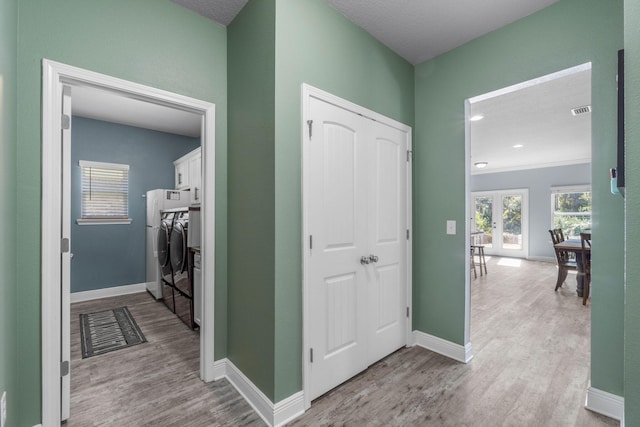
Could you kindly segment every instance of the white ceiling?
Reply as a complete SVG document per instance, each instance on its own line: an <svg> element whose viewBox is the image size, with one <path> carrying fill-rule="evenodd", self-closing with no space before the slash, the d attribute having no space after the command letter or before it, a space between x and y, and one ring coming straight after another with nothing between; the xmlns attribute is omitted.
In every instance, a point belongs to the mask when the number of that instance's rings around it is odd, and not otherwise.
<svg viewBox="0 0 640 427"><path fill-rule="evenodd" d="M231 22L248 1L249 0L171 0L172 2L194 11L214 21L226 26Z"/></svg>
<svg viewBox="0 0 640 427"><path fill-rule="evenodd" d="M115 94L107 91L85 86L73 86L72 91L72 114L83 117L176 134L192 137L199 137L201 133L201 115L143 101Z"/></svg>
<svg viewBox="0 0 640 427"><path fill-rule="evenodd" d="M574 116L570 109L591 104L591 88L590 69L579 72L540 82L528 82L517 86L525 86L515 90L508 89L501 91L506 93L471 103L471 116L478 114L485 116L482 120L471 122L470 128L471 144L471 173L476 174L584 163L591 162L591 112ZM477 162L488 162L488 166L482 169L472 166ZM513 148L517 144L523 144L522 148Z"/></svg>
<svg viewBox="0 0 640 427"><path fill-rule="evenodd" d="M332 6L357 25L397 53L413 64L418 64L542 9L559 0L392 0L325 0Z"/></svg>

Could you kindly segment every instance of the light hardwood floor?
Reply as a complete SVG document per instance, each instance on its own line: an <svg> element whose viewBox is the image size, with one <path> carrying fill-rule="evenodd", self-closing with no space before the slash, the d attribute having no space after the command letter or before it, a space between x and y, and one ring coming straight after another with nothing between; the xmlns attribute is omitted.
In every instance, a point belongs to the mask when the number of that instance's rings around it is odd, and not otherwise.
<svg viewBox="0 0 640 427"><path fill-rule="evenodd" d="M466 365L418 347L401 349L346 383L314 401L309 411L289 424L296 426L366 425L431 426L617 426L618 422L593 413L583 407L589 375L590 306L584 307L575 292L575 276L571 274L559 292L553 292L557 270L553 264L488 257L489 275L472 279L472 341L475 359ZM158 303L145 294L72 304L72 415L69 426L118 425L203 426L226 425L265 425L226 380L204 385L198 378L198 337ZM127 304L149 342L85 360L80 359L78 314Z"/></svg>

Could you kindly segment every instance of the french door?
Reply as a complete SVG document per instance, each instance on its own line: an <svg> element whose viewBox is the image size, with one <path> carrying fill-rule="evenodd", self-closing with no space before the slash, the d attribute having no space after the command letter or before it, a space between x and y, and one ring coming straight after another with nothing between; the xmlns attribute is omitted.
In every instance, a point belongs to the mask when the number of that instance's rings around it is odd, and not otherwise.
<svg viewBox="0 0 640 427"><path fill-rule="evenodd" d="M408 137L407 133L313 97L309 105L309 139L305 141L305 218L308 243L305 249L305 294L308 326L306 339L308 355L309 383L305 387L313 400L407 343L407 161Z"/></svg>
<svg viewBox="0 0 640 427"><path fill-rule="evenodd" d="M471 196L471 226L472 234L470 242L484 245L486 254L492 255L524 258L528 257L528 189L514 189L508 190L473 192Z"/></svg>

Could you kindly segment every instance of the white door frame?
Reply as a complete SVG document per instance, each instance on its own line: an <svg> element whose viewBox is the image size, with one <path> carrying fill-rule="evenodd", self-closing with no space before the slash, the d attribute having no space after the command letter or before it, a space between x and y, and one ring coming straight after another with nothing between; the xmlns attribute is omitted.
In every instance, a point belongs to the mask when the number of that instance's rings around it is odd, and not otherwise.
<svg viewBox="0 0 640 427"><path fill-rule="evenodd" d="M201 208L203 220L201 235L202 248L203 300L202 326L200 336L200 375L202 380L208 382L214 380L214 304L215 252L215 105L207 102L60 63L43 59L42 128L42 229L41 275L42 381L42 423L44 427L60 425L61 409L61 368L60 364L61 344L61 272L62 150L61 125L63 85L74 86L90 86L109 91L115 94L198 114L202 116L202 142L204 195Z"/></svg>
<svg viewBox="0 0 640 427"><path fill-rule="evenodd" d="M309 248L308 243L309 227L307 207L309 202L307 197L310 178L308 174L310 160L306 142L309 138L309 130L307 123L310 113L310 101L312 97L352 112L369 118L406 133L407 137L407 150L412 151L412 131L411 127L317 88L303 83L302 88L302 132L301 136L302 150L302 194L303 228L301 245L303 256L303 281L302 285L303 307L303 345L302 349L304 406L306 411L311 405L309 397L310 374L309 347L311 328L309 292ZM408 161L406 175L407 205L406 209L408 233L409 237L406 241L406 252L407 256L406 265L406 303L412 313L412 192L412 161ZM406 318L406 345L411 345L413 341L412 328L412 314Z"/></svg>

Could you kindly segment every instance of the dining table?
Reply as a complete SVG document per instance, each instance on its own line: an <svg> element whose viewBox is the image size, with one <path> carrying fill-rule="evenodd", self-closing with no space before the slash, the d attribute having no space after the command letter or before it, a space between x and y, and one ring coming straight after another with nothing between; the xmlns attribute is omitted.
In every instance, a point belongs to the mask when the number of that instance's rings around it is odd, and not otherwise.
<svg viewBox="0 0 640 427"><path fill-rule="evenodd" d="M565 251L574 253L576 260L577 275L576 279L577 283L577 293L581 297L584 289L585 269L582 260L582 252L588 252L590 257L591 247L586 245L583 249L581 239L568 239L554 245L554 248Z"/></svg>

